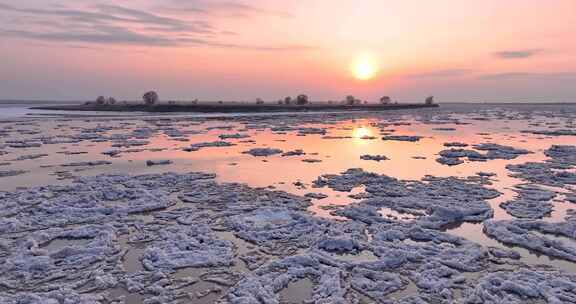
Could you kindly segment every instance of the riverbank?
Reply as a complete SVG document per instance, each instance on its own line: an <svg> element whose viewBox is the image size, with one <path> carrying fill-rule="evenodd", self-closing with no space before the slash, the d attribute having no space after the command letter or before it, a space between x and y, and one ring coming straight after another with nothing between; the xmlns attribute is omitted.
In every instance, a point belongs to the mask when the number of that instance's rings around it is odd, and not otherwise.
<svg viewBox="0 0 576 304"><path fill-rule="evenodd" d="M214 103L205 103L201 104L160 104L152 106L137 104L101 105L94 104L80 105L56 105L33 107L30 109L39 110L81 111L105 111L128 112L153 112L157 113L164 112L189 112L212 113L217 112L221 113L242 112L289 112L300 111L304 112L311 111L333 111L337 110L346 111L375 111L398 110L426 108L434 108L439 106L436 104L370 104L350 105L319 103L302 106L298 105L268 104Z"/></svg>

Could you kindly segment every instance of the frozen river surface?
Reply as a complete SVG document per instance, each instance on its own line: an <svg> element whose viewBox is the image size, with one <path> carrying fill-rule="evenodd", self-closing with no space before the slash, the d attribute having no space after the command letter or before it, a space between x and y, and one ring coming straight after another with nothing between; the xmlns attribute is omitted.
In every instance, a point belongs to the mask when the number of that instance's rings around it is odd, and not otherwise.
<svg viewBox="0 0 576 304"><path fill-rule="evenodd" d="M576 303L576 192L576 105L448 105L432 110L344 114L315 114L175 116L106 116L59 113L44 117L13 106L0 123L0 303Z"/></svg>

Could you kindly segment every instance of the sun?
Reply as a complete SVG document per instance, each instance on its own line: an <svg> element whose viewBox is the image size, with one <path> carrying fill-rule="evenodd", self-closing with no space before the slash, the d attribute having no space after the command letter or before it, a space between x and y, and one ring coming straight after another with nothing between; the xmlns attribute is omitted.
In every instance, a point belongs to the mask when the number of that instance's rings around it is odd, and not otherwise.
<svg viewBox="0 0 576 304"><path fill-rule="evenodd" d="M374 77L376 73L376 67L371 64L367 62L359 62L354 64L353 69L353 75L356 79L363 80L368 80L374 78Z"/></svg>
<svg viewBox="0 0 576 304"><path fill-rule="evenodd" d="M352 64L351 68L353 77L359 80L369 80L375 77L378 72L378 67L376 62L372 59L368 57L358 57Z"/></svg>

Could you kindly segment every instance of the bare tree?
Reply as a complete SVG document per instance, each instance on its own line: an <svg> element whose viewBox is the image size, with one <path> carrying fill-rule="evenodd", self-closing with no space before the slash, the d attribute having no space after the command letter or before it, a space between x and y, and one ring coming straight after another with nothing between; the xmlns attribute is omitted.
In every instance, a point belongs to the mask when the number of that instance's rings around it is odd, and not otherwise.
<svg viewBox="0 0 576 304"><path fill-rule="evenodd" d="M149 91L143 95L143 98L144 104L148 106L152 106L156 104L159 100L159 95L154 91Z"/></svg>
<svg viewBox="0 0 576 304"><path fill-rule="evenodd" d="M292 99L289 95L288 97L285 97L284 100L284 104L288 105L292 103Z"/></svg>
<svg viewBox="0 0 576 304"><path fill-rule="evenodd" d="M383 104L390 104L391 102L391 98L388 96L384 96L380 98L380 103Z"/></svg>
<svg viewBox="0 0 576 304"><path fill-rule="evenodd" d="M426 98L425 103L426 105L430 105L434 104L434 96L430 96Z"/></svg>
<svg viewBox="0 0 576 304"><path fill-rule="evenodd" d="M117 101L114 97L109 97L108 99L107 97L106 104L109 105L114 105L118 102Z"/></svg>
<svg viewBox="0 0 576 304"><path fill-rule="evenodd" d="M345 104L350 105L354 105L357 101L357 100L354 96L350 95L346 96L345 100Z"/></svg>
<svg viewBox="0 0 576 304"><path fill-rule="evenodd" d="M309 104L309 100L307 95L303 94L299 95L298 95L296 99L296 104L299 105L305 105Z"/></svg>
<svg viewBox="0 0 576 304"><path fill-rule="evenodd" d="M103 96L99 96L96 100L96 104L98 105L102 105L106 104L106 98Z"/></svg>

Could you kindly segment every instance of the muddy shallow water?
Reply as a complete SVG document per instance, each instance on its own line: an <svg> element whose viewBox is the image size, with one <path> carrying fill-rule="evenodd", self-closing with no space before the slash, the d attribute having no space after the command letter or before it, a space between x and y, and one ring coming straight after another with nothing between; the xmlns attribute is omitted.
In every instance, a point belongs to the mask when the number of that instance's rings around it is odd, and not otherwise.
<svg viewBox="0 0 576 304"><path fill-rule="evenodd" d="M552 147L576 145L576 107L563 105L533 106L446 105L437 110L405 111L378 113L204 117L73 117L18 118L0 122L0 191L6 194L0 198L6 206L24 197L24 188L51 185L74 185L75 178L114 174L137 176L150 174L199 172L215 174L215 185L206 188L197 182L191 190L183 186L167 193L165 205L112 220L108 225L115 226L108 241L118 245L120 270L105 270L117 264L109 261L97 271L109 280L88 290L65 282L66 291L86 303L184 303L191 299L196 303L250 303L274 295L263 303L339 302L361 303L382 302L454 301L471 303L533 300L554 303L554 299L567 299L567 290L532 295L489 286L491 275L510 284L525 284L526 275L549 283L548 274L558 270L567 276L576 272L576 231L570 198L576 195L576 151L564 147L559 153ZM86 224L72 220L73 226L43 225L41 221L19 226L17 218L27 212L36 215L42 212L42 201L22 209L11 207L1 213L16 221L0 223L0 238L7 249L0 257L6 268L17 264L16 248L28 238L47 239L46 244L25 247L53 257L59 249L96 246L92 238L63 236L35 236L43 229L69 229ZM191 215L204 212L212 219L204 225L213 232L208 242L221 249L200 251L199 255L218 253L231 258L204 263L172 264L159 258L176 254L172 251L160 253L155 248L170 248L179 237L162 230L203 221ZM0 277L0 298L11 304L11 296L31 292L39 299L54 299L54 287L47 282ZM447 263L443 274L428 274L432 268L440 269L433 260L449 254L447 247L481 255L478 268L463 269ZM284 191L302 200L305 205L290 205L291 216L278 211L269 213L266 208L278 208L266 193ZM410 258L398 268L376 267L390 251L422 251L418 258ZM275 231L273 236L246 228L273 229L291 224L298 217L297 228L311 235ZM230 211L225 202L244 201L243 195L250 195L250 207ZM326 278L337 273L342 277L342 295L326 286L336 283ZM549 167L527 172L514 167L529 163L541 163ZM414 235L415 229L424 229L434 236L424 241ZM225 183L242 183L248 187L225 191ZM13 268L20 276L29 278L33 271ZM164 276L165 282L157 286L149 276ZM143 182L133 189L158 190ZM96 187L101 180L87 180L80 184ZM275 280L271 287L254 287L267 280ZM155 235L147 242L133 240L143 235ZM86 281L97 270L83 269ZM483 221L494 221L487 235ZM313 266L303 258L321 261L321 266ZM426 280L448 281L443 285L433 285ZM116 208L116 203L103 201L106 208ZM87 299L83 295L106 295L102 298ZM447 159L440 159L440 155L458 155ZM314 235L323 228L326 236ZM67 195L77 195L73 187Z"/></svg>

